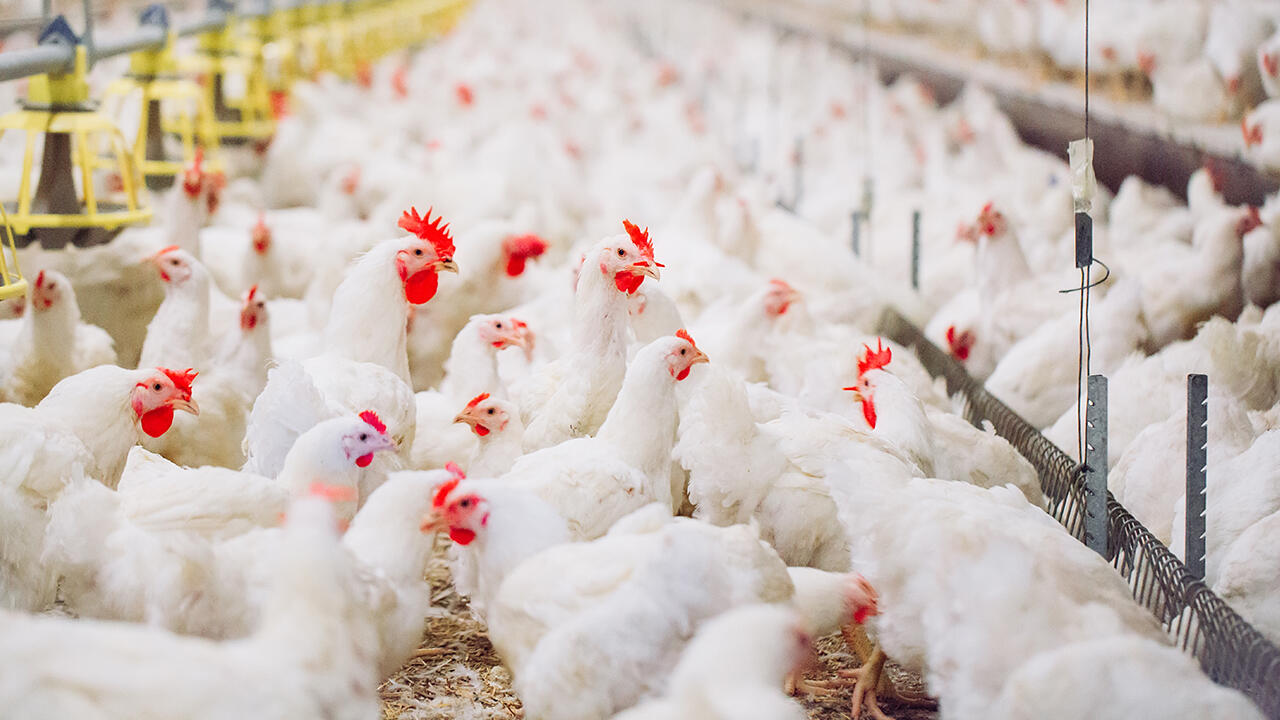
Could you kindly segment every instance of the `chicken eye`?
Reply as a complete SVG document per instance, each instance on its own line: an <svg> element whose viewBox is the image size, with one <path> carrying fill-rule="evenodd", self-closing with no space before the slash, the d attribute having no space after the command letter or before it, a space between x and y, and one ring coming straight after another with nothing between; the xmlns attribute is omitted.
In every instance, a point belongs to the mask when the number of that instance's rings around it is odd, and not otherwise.
<svg viewBox="0 0 1280 720"><path fill-rule="evenodd" d="M368 433L361 433L359 436L359 440L362 441L367 441L368 437Z"/></svg>
<svg viewBox="0 0 1280 720"><path fill-rule="evenodd" d="M157 392L161 391L162 387L159 383L155 383L154 385L153 383L153 390Z"/></svg>
<svg viewBox="0 0 1280 720"><path fill-rule="evenodd" d="M415 256L421 256L423 255L423 251L419 248L414 251Z"/></svg>
<svg viewBox="0 0 1280 720"><path fill-rule="evenodd" d="M619 248L617 252L617 253L619 257L624 257L626 253L625 249L621 248Z"/></svg>
<svg viewBox="0 0 1280 720"><path fill-rule="evenodd" d="M465 499L459 502L460 507L465 509L470 507L472 501L469 499Z"/></svg>
<svg viewBox="0 0 1280 720"><path fill-rule="evenodd" d="M497 322L495 325L495 329L497 329L502 330L503 326L501 322Z"/></svg>
<svg viewBox="0 0 1280 720"><path fill-rule="evenodd" d="M687 354L687 348L683 348L680 350L680 354L683 356Z"/></svg>
<svg viewBox="0 0 1280 720"><path fill-rule="evenodd" d="M493 415L495 412L494 408L490 408L486 411L488 415Z"/></svg>

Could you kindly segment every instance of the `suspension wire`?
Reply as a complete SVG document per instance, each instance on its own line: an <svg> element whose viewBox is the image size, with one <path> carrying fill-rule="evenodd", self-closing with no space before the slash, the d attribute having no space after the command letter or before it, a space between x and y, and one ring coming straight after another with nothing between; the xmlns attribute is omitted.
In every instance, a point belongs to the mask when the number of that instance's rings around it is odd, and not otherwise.
<svg viewBox="0 0 1280 720"><path fill-rule="evenodd" d="M1091 354L1089 315L1092 264L1095 260L1092 256L1092 238L1090 239L1090 263L1080 270L1081 274L1078 338L1077 407L1077 428L1078 456L1082 466L1085 461L1085 432L1087 405L1088 401L1084 385L1090 374ZM1090 34L1090 23L1089 0L1084 1L1084 74L1085 78L1084 99L1084 134L1086 142L1086 152L1090 151L1090 87L1091 83L1089 38ZM1093 161L1091 151L1089 160ZM1108 268L1107 276L1111 275Z"/></svg>

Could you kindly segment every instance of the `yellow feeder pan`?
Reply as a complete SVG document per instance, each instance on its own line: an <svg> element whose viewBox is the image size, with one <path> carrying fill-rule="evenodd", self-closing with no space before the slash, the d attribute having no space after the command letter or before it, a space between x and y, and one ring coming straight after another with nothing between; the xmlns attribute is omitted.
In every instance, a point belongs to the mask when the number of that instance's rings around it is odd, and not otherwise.
<svg viewBox="0 0 1280 720"><path fill-rule="evenodd" d="M26 295L28 283L23 276L19 266L14 235L8 216L2 205L0 205L0 216L3 220L7 244L0 244L0 300L6 300Z"/></svg>
<svg viewBox="0 0 1280 720"><path fill-rule="evenodd" d="M207 104L213 109L214 127L223 145L235 145L268 140L276 132L268 87L265 81L261 42L253 38L239 38L230 22L226 26L200 35L196 55L179 61L183 71L198 76Z"/></svg>
<svg viewBox="0 0 1280 720"><path fill-rule="evenodd" d="M0 136L8 132L25 133L22 172L17 198L4 201L4 207L15 234L16 247L24 247L34 241L51 250L68 245L89 246L109 242L124 226L149 222L153 214L140 197L141 178L130 147L114 122L94 110L88 101L87 54L63 19L58 18L41 38L76 45L71 72L31 76L25 109L0 117ZM109 177L118 178L118 187L108 188L105 181ZM106 157L99 157L98 148L107 148Z"/></svg>
<svg viewBox="0 0 1280 720"><path fill-rule="evenodd" d="M324 72L332 69L332 54L328 21L320 5L306 4L297 9L297 21L300 26L297 49L297 64L299 73L303 76L314 79Z"/></svg>
<svg viewBox="0 0 1280 720"><path fill-rule="evenodd" d="M212 109L205 94L196 82L178 75L178 65L173 51L175 34L168 30L165 44L159 49L138 51L132 54L128 75L109 84L104 95L103 108L123 124L133 101L138 103L136 119L137 129L133 145L134 158L150 190L161 190L171 186L177 174L194 161L197 147L204 149L205 163L212 172L222 171L221 159L217 151L220 141ZM142 24L155 24L169 30L163 6L152 6L143 15Z"/></svg>
<svg viewBox="0 0 1280 720"><path fill-rule="evenodd" d="M268 14L243 19L246 33L256 44L261 57L262 67L268 92L273 101L273 108L287 96L290 85L299 76L296 44L292 36L292 13L287 10L275 10Z"/></svg>

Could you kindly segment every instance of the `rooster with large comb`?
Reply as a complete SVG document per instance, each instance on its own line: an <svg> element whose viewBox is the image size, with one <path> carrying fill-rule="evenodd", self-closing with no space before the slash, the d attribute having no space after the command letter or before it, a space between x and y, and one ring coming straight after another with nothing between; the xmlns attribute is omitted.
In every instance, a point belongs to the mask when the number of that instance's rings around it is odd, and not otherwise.
<svg viewBox="0 0 1280 720"><path fill-rule="evenodd" d="M409 462L416 422L407 351L407 327L411 307L435 300L441 272L459 272L453 257L455 247L448 223L430 209L422 215L412 206L399 218L399 227L408 234L378 243L352 264L334 294L329 318L322 334L323 352L302 361L285 361L270 371L267 385L255 401L246 432L247 469L269 476L278 475L291 442L302 432L328 418L373 409L381 419L399 449L402 463ZM390 460L376 460L361 480L361 498L380 483L386 471L402 464Z"/></svg>
<svg viewBox="0 0 1280 720"><path fill-rule="evenodd" d="M662 265L655 260L653 244L648 234L629 221L623 220L624 233L601 240L586 253L576 284L571 332L572 345L568 352L530 378L520 394L520 405L527 422L525 449L530 451L551 446L572 438L593 434L604 423L622 384L626 371L627 349L630 327L628 308L631 296L646 278L655 281L660 279Z"/></svg>

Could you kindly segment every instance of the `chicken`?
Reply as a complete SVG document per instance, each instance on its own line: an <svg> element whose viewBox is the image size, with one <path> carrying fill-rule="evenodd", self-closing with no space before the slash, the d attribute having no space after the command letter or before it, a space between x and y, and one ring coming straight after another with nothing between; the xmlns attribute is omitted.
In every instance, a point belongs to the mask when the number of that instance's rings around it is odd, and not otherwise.
<svg viewBox="0 0 1280 720"><path fill-rule="evenodd" d="M389 438L370 423L375 417L334 418L305 432L290 451L283 474L274 480L215 467L179 468L136 448L117 492L92 481L73 483L50 505L45 554L63 573L62 592L68 606L80 616L151 623L186 633L225 637L248 632L243 602L233 589L220 594L218 544L277 524L292 499L323 488L343 529L356 513L358 468L369 463L375 453L394 448Z"/></svg>
<svg viewBox="0 0 1280 720"><path fill-rule="evenodd" d="M672 671L670 683L663 698L648 701L615 716L615 720L800 720L807 716L801 707L778 690L784 675L810 664L813 653L812 639L794 613L783 608L762 605L744 607L728 612L705 624L686 648Z"/></svg>
<svg viewBox="0 0 1280 720"><path fill-rule="evenodd" d="M1245 156L1257 164L1271 169L1280 167L1280 100L1269 100L1260 104L1247 114L1241 123Z"/></svg>
<svg viewBox="0 0 1280 720"><path fill-rule="evenodd" d="M570 439L594 434L601 427L619 391L626 368L627 296L637 290L646 277L659 279L661 265L653 258L653 245L647 234L628 222L623 222L627 233L600 240L586 255L574 297L573 318L573 347L568 353L530 377L518 396L526 429L524 445L526 451L550 447Z"/></svg>
<svg viewBox="0 0 1280 720"><path fill-rule="evenodd" d="M206 268L195 256L175 245L167 247L150 257L165 285L165 299L147 327L147 337L141 352L140 365L209 367L223 335L212 321L214 299L229 302L214 286Z"/></svg>
<svg viewBox="0 0 1280 720"><path fill-rule="evenodd" d="M1257 50L1257 68L1262 86L1268 98L1274 98L1280 95L1280 31L1278 31L1260 45Z"/></svg>
<svg viewBox="0 0 1280 720"><path fill-rule="evenodd" d="M3 519L4 542L0 544L0 607L38 611L54 600L57 572L41 562L47 507L68 484L90 477L112 487L117 483L128 452L142 434L156 437L169 429L175 410L199 412L191 397L191 381L195 374L158 368L128 370L106 364L62 379L34 409L10 404L0 405L0 431L7 440L0 449L0 461L6 472L0 482L0 515Z"/></svg>
<svg viewBox="0 0 1280 720"><path fill-rule="evenodd" d="M368 610L353 593L351 561L341 552L331 513L322 501L307 499L291 507L272 591L257 630L249 638L225 643L175 636L164 630L133 625L48 617L38 618L7 613L1 616L3 655L12 661L0 684L0 700L11 713L34 719L74 716L101 718L216 718L250 715L281 720L314 715L338 718L364 718L377 716L376 628Z"/></svg>
<svg viewBox="0 0 1280 720"><path fill-rule="evenodd" d="M836 509L823 480L807 474L791 465L778 447L774 436L754 423L744 385L717 364L708 367L681 406L677 441L672 456L689 473L688 495L695 508L693 516L717 526L756 522L763 540L771 544L789 566L806 566L837 572L850 568L849 546L836 516Z"/></svg>
<svg viewBox="0 0 1280 720"><path fill-rule="evenodd" d="M542 549L530 540L546 541L567 531L562 520L529 494L507 494L519 486L466 482L442 487L423 531L447 528L453 541L476 547L485 616L495 648L515 676L515 685L530 717L581 718L606 716L631 704L656 687L693 627L720 611L749 602L785 602L794 590L781 562L747 527L716 528L690 519L669 519L668 509L659 504L644 508L621 520L607 536L588 543L555 544ZM519 527L510 524L517 508L530 511ZM562 578L555 585L544 582L548 576Z"/></svg>
<svg viewBox="0 0 1280 720"><path fill-rule="evenodd" d="M1237 113L1252 106L1264 97L1256 61L1257 49L1275 29L1275 23L1259 8L1246 3L1218 3L1211 6L1203 53L1212 63L1226 85L1233 110Z"/></svg>
<svg viewBox="0 0 1280 720"><path fill-rule="evenodd" d="M1141 270L1138 276L1141 287L1142 312L1150 334L1150 347L1157 349L1177 340L1190 337L1197 324L1217 314L1234 320L1244 306L1239 274L1243 257L1242 237L1261 224L1256 207L1245 210L1225 210L1212 214L1197 224L1191 249L1179 250ZM1197 289L1195 293L1186 292L1188 288Z"/></svg>
<svg viewBox="0 0 1280 720"><path fill-rule="evenodd" d="M511 402L491 397L487 392L473 397L455 417L454 422L467 424L476 437L475 449L465 467L466 471L475 477L498 477L506 474L522 453L523 426L520 419L518 408Z"/></svg>
<svg viewBox="0 0 1280 720"><path fill-rule="evenodd" d="M514 316L500 315L476 315L457 333L445 366L445 375L438 389L419 392L415 395L416 425L415 445L412 451L412 466L418 468L441 466L446 462L455 461L470 453L474 444L466 430L452 427L458 408L474 396L483 392L506 398L506 386L499 375L498 354L507 347L520 347L528 359L534 350L535 336L526 323Z"/></svg>
<svg viewBox="0 0 1280 720"><path fill-rule="evenodd" d="M1277 533L1280 526L1280 510L1267 516L1249 526L1228 546L1221 549L1217 562L1217 580L1212 586L1213 592L1225 601L1249 623L1273 643L1280 639L1280 609L1274 591L1277 581L1275 552Z"/></svg>
<svg viewBox="0 0 1280 720"><path fill-rule="evenodd" d="M694 365L707 362L707 356L701 352L688 334L680 330L676 337L662 338L644 347L633 359L613 407L594 438L578 438L522 456L503 477L527 487L556 508L566 522L573 537L586 540L601 537L620 517L654 501L671 508L683 499L683 489L671 487L671 449L675 436L677 417L676 383L688 377Z"/></svg>
<svg viewBox="0 0 1280 720"><path fill-rule="evenodd" d="M209 465L240 468L245 459L242 447L248 413L254 399L266 384L268 366L273 358L266 301L257 295L257 288L252 286L245 295L240 312L239 332L229 337L210 364L212 369L203 375L193 389L193 396L203 409L200 417L176 418L173 428L161 437L145 440L143 445L179 464L194 467Z"/></svg>
<svg viewBox="0 0 1280 720"><path fill-rule="evenodd" d="M221 193L225 185L225 175L208 171L204 164L203 149L197 148L192 162L179 173L179 180L167 195L167 206L165 235L169 244L175 245L192 256L201 257L199 230L218 209Z"/></svg>
<svg viewBox="0 0 1280 720"><path fill-rule="evenodd" d="M95 366L116 363L114 342L106 332L95 326L82 324L74 290L66 277L55 271L41 270L31 285L30 311L23 316L16 336L8 346L0 371L0 400L32 406L45 397L55 384L64 378Z"/></svg>
<svg viewBox="0 0 1280 720"><path fill-rule="evenodd" d="M1242 720L1260 720L1263 716L1248 698L1234 690L1215 684L1201 673L1194 660L1178 650L1141 638L1123 636L1069 643L1059 648L1036 655L1009 677L995 705L987 710L990 716L1010 720L1029 720L1047 717L1063 720L1121 719L1150 715L1166 718L1238 718ZM1079 693L1075 689L1086 686L1098 689L1096 693Z"/></svg>
<svg viewBox="0 0 1280 720"><path fill-rule="evenodd" d="M431 300L437 288L437 271L457 269L452 260L453 243L437 217L433 222L410 210L400 219L401 225L412 237L381 241L353 265L335 293L332 312L324 333L325 352L301 362L283 362L269 372L267 385L254 402L245 435L246 470L269 476L278 475L289 447L299 434L324 419L371 409L377 413L399 447L402 460L408 461L414 438L414 402L408 375L406 328L409 306ZM362 486L362 496L372 491L375 478L387 468L373 467Z"/></svg>

